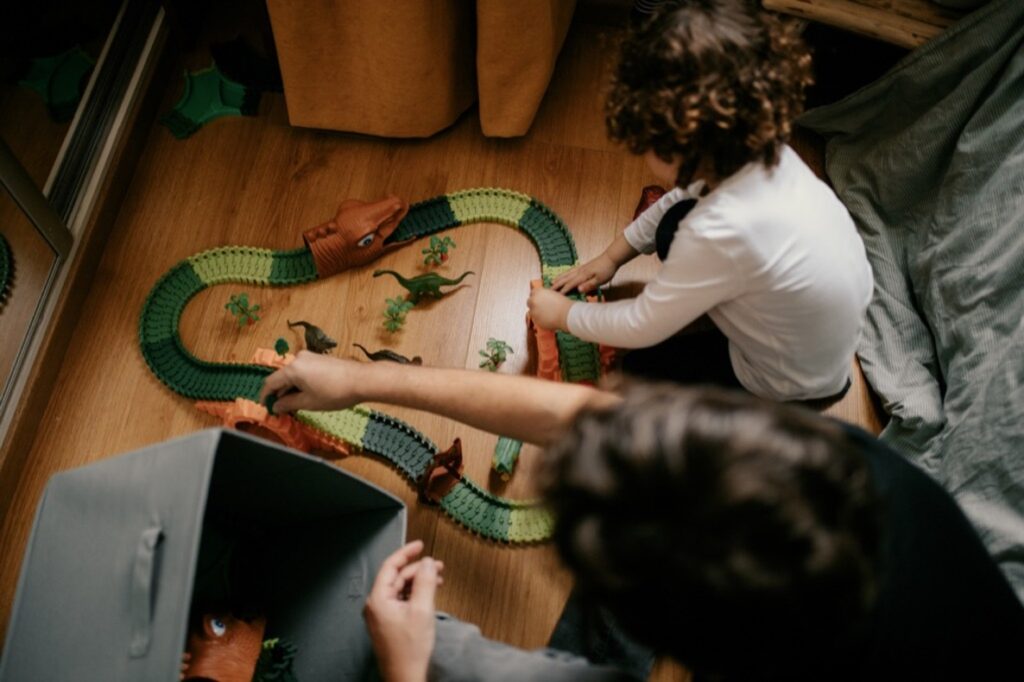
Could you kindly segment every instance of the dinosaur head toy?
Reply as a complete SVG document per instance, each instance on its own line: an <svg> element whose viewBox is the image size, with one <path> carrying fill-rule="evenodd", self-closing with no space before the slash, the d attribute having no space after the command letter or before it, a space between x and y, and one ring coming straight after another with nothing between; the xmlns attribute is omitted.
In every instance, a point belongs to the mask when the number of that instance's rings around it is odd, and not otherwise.
<svg viewBox="0 0 1024 682"><path fill-rule="evenodd" d="M372 203L351 199L342 202L334 218L305 232L303 237L313 256L319 277L324 278L355 266L367 264L388 252L404 245L409 240L388 242L388 240L408 211L408 203L392 196Z"/></svg>
<svg viewBox="0 0 1024 682"><path fill-rule="evenodd" d="M266 620L262 617L251 620L243 620L227 614L203 614L200 627L189 635L188 652L192 655L182 679L213 680L220 682L251 682L261 650Z"/></svg>

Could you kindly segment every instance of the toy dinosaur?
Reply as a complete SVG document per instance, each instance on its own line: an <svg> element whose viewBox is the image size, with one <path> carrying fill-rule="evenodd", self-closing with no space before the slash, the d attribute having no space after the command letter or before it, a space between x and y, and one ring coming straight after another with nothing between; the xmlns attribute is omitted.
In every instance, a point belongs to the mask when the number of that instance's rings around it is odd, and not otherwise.
<svg viewBox="0 0 1024 682"><path fill-rule="evenodd" d="M416 356L411 359L388 349L382 349L372 353L360 344L354 342L353 346L358 348L372 361L390 361L402 364L422 365L422 357Z"/></svg>
<svg viewBox="0 0 1024 682"><path fill-rule="evenodd" d="M301 326L305 329L304 337L306 348L312 352L320 354L327 354L331 350L337 346L337 342L326 334L323 330L316 326L304 321L297 321L293 323L290 321L286 322L290 328Z"/></svg>
<svg viewBox="0 0 1024 682"><path fill-rule="evenodd" d="M266 627L266 620L263 616L247 620L228 614L204 614L201 619L201 627L188 635L188 652L191 657L182 676L183 680L219 680L239 682L252 680L262 648L263 635Z"/></svg>
<svg viewBox="0 0 1024 682"><path fill-rule="evenodd" d="M467 271L455 279L449 279L435 273L429 273L410 278L407 278L392 270L376 270L372 275L376 277L386 274L392 275L398 282L402 286L409 291L408 300L415 305L424 297L441 298L445 293L439 289L443 286L454 286L460 284L465 277L475 273Z"/></svg>
<svg viewBox="0 0 1024 682"><path fill-rule="evenodd" d="M312 256L318 278L324 278L355 266L367 264L383 255L412 241L416 237L408 237L404 239L390 239L409 210L408 203L396 197L392 196L370 203L350 198L342 202L334 218L303 233L304 240Z"/></svg>

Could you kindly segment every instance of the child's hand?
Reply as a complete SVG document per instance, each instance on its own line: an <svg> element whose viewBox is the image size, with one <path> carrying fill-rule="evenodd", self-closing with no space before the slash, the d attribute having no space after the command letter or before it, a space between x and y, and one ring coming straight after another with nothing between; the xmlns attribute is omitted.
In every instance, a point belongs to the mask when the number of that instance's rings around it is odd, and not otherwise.
<svg viewBox="0 0 1024 682"><path fill-rule="evenodd" d="M536 288L531 291L528 301L529 314L535 324L544 329L553 330L567 330L567 317L573 302L565 296L550 289Z"/></svg>
<svg viewBox="0 0 1024 682"><path fill-rule="evenodd" d="M618 264L605 252L592 260L562 274L552 281L552 290L562 293L568 293L577 288L582 295L588 293L611 280L618 268Z"/></svg>
<svg viewBox="0 0 1024 682"><path fill-rule="evenodd" d="M270 375L265 381L259 397L260 404L266 404L267 396L274 394L277 398L272 410L279 415L301 409L312 410L334 410L348 408L361 401L358 389L364 386L367 365L356 361L329 357L304 350L299 352L293 362Z"/></svg>
<svg viewBox="0 0 1024 682"><path fill-rule="evenodd" d="M385 560L378 574L364 609L364 615L383 679L387 682L425 682L435 636L435 591L444 582L440 575L444 565L428 557L413 561L423 548L423 543L417 540L402 547Z"/></svg>

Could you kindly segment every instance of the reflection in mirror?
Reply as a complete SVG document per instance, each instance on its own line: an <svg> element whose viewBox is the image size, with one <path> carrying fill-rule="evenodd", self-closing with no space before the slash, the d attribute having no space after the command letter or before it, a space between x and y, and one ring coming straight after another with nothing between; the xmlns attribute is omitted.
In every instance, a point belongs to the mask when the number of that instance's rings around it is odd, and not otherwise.
<svg viewBox="0 0 1024 682"><path fill-rule="evenodd" d="M6 270L4 289L0 296L0 376L0 394L4 393L18 354L29 337L28 332L46 289L48 280L56 261L56 254L5 190L0 189L0 238L5 243L0 249L0 276Z"/></svg>
<svg viewBox="0 0 1024 682"><path fill-rule="evenodd" d="M0 12L0 134L39 188L44 187L83 95L94 66L113 24L120 2L111 0L84 2L77 0L35 0L31 2L1 3Z"/></svg>

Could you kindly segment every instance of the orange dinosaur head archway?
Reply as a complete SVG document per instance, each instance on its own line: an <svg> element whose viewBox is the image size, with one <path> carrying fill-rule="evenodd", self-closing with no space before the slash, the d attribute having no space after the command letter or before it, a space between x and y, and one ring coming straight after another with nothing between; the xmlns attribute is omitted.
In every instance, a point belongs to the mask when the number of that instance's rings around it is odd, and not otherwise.
<svg viewBox="0 0 1024 682"><path fill-rule="evenodd" d="M324 278L355 266L368 264L388 252L404 245L408 240L387 242L408 211L408 203L393 196L374 202L366 202L355 199L349 199L342 202L334 218L305 232L303 237L313 256L319 278Z"/></svg>

